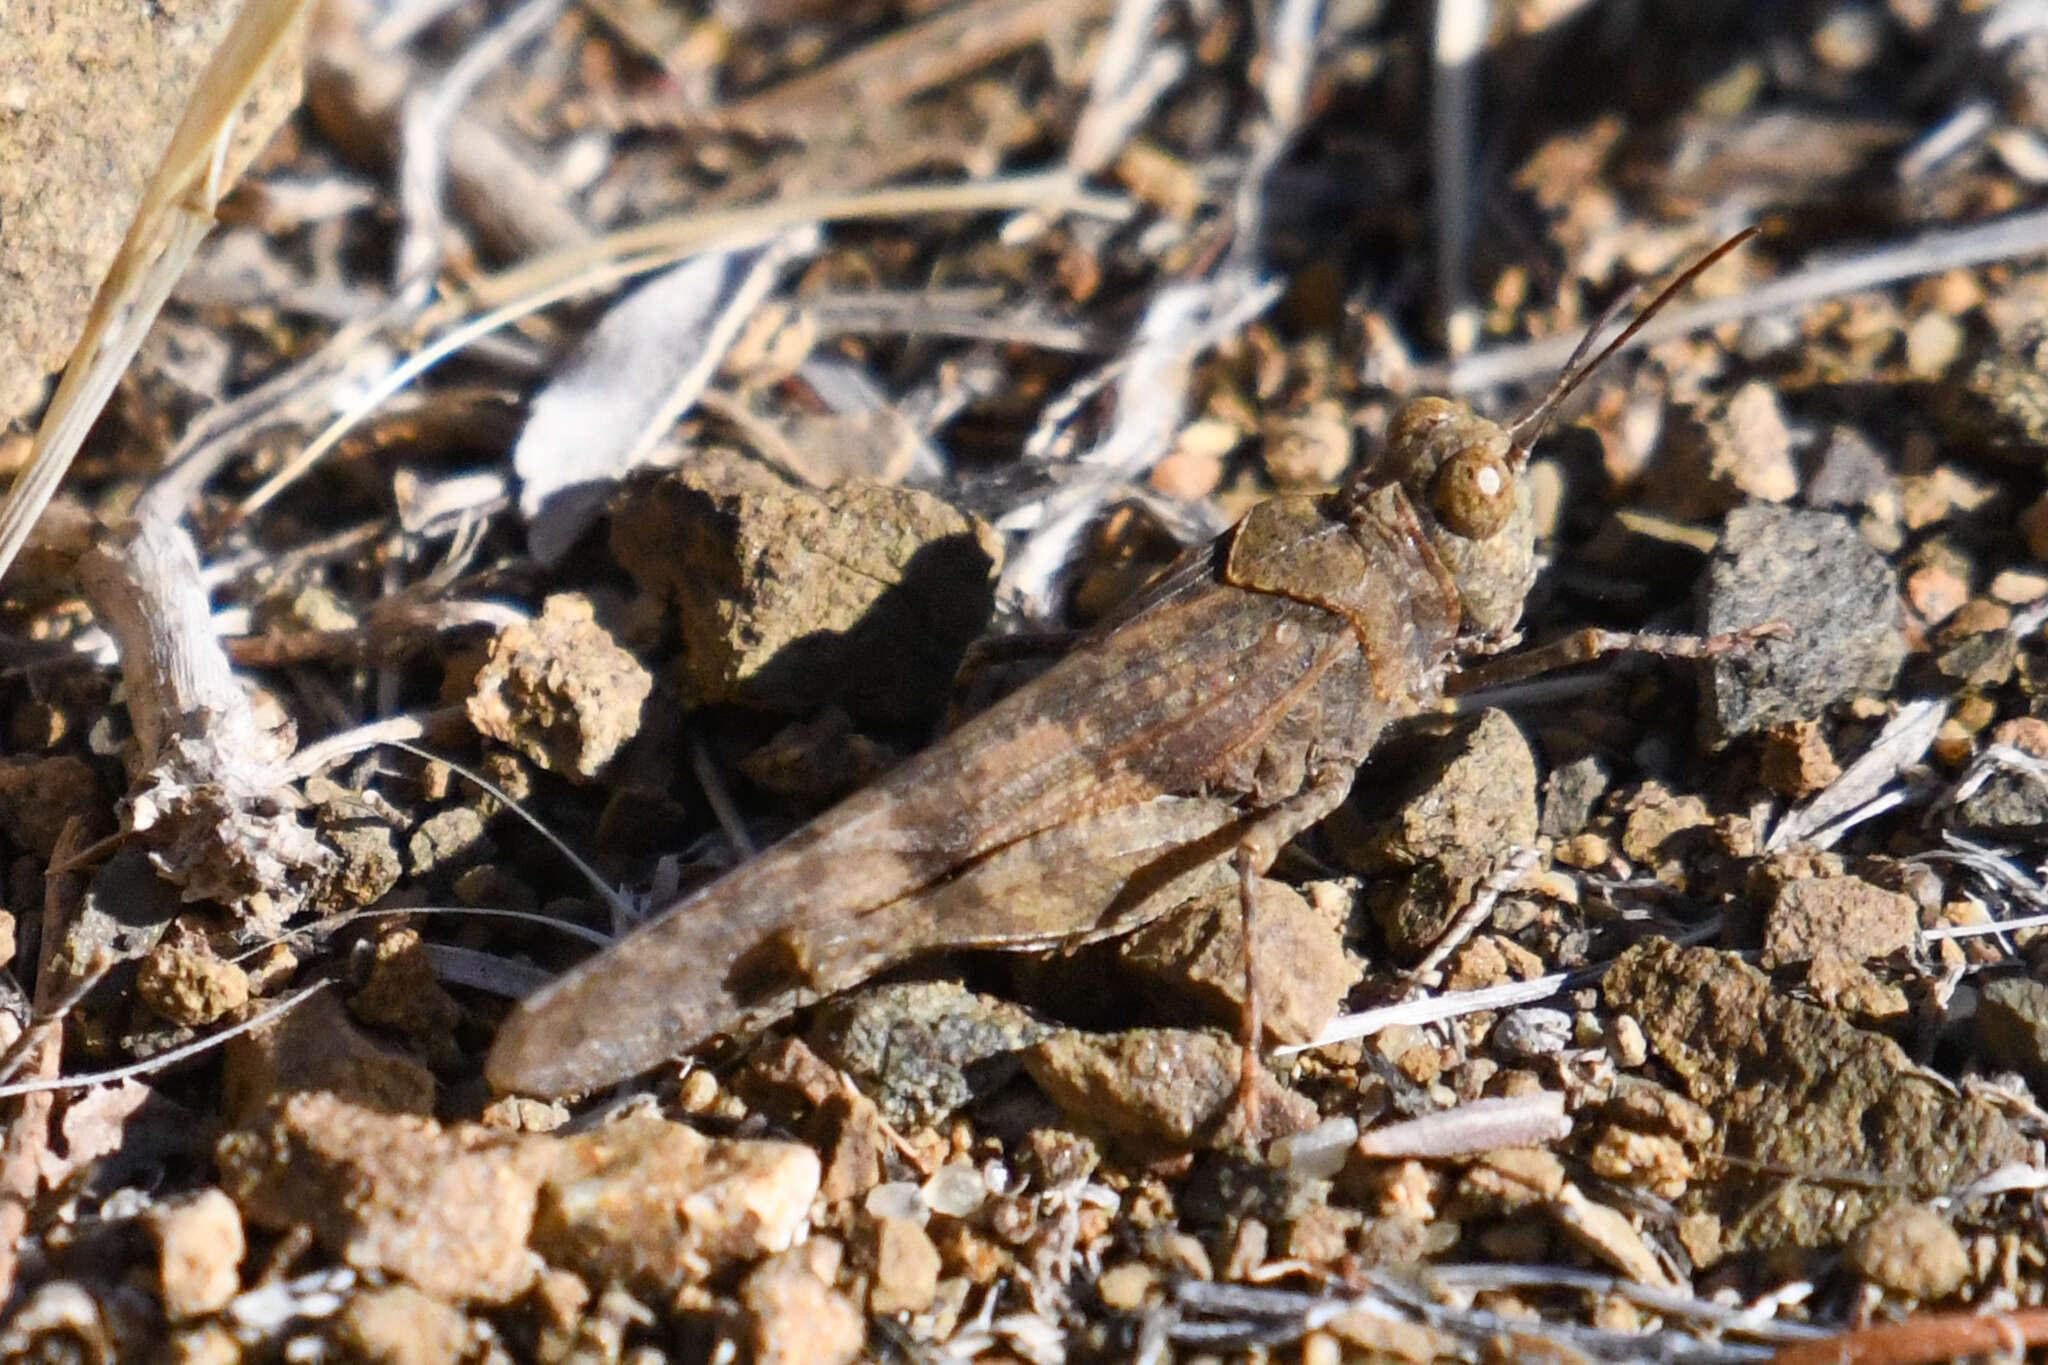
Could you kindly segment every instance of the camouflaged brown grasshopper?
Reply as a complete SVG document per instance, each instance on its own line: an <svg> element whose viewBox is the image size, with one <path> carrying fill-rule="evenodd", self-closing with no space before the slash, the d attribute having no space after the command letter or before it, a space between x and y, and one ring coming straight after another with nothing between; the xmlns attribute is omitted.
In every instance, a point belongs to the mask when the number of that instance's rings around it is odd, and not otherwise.
<svg viewBox="0 0 2048 1365"><path fill-rule="evenodd" d="M753 1029L915 956L939 950L1070 945L1123 934L1181 903L1226 863L1235 864L1249 944L1255 882L1289 840L1335 810L1388 723L1438 705L1460 662L1510 643L1536 570L1526 456L1558 405L1687 283L1751 233L1718 247L1662 292L1610 346L1582 365L1597 324L1546 396L1505 428L1440 397L1411 400L1393 417L1382 457L1333 494L1275 496L1209 545L1196 548L1047 672L754 860L675 902L623 940L523 1000L502 1025L486 1067L496 1089L551 1096L589 1090L641 1072L716 1035ZM1623 647L1684 656L1737 646L1755 633L1706 640L1582 633L1547 649L1495 661L1519 677ZM1255 1002L1247 1007L1247 1040L1260 1037Z"/></svg>

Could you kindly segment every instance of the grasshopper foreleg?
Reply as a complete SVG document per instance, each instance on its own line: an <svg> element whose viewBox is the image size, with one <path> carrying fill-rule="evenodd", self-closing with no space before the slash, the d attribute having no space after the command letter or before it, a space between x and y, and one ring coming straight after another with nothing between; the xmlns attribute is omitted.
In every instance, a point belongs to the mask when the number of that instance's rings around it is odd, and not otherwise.
<svg viewBox="0 0 2048 1365"><path fill-rule="evenodd" d="M1764 639L1788 637L1790 630L1784 622L1775 621L1739 630L1704 636L1619 632L1595 628L1581 629L1541 646L1463 666L1446 681L1446 693L1456 695L1524 680L1616 654L1628 653L1673 659L1702 659L1749 649Z"/></svg>

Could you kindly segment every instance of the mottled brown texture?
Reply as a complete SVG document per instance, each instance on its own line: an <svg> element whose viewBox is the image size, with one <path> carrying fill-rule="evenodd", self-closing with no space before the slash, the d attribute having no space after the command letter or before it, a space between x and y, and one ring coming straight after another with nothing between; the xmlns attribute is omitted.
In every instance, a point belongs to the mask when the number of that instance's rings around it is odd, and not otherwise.
<svg viewBox="0 0 2048 1365"><path fill-rule="evenodd" d="M514 1138L470 1124L445 1128L428 1118L379 1113L320 1092L291 1096L257 1124L226 1134L216 1152L224 1187L250 1223L278 1231L305 1224L324 1247L353 1267L400 1276L432 1296L501 1304L525 1290L536 1269L526 1249L538 1189L549 1162L549 1148L540 1140Z"/></svg>
<svg viewBox="0 0 2048 1365"><path fill-rule="evenodd" d="M542 768L581 781L592 779L639 728L641 708L652 689L653 678L596 620L589 600L575 593L550 596L537 620L507 626L493 641L465 709L477 731L513 747Z"/></svg>
<svg viewBox="0 0 2048 1365"><path fill-rule="evenodd" d="M1313 1103L1261 1073L1255 1133L1241 1132L1243 1113L1237 1103L1241 1061L1236 1044L1221 1034L1193 1030L1135 1029L1108 1036L1068 1031L1025 1052L1026 1067L1034 1082L1079 1125L1144 1149L1163 1143L1170 1147L1241 1144L1247 1136L1259 1141L1306 1130L1317 1121Z"/></svg>
<svg viewBox="0 0 2048 1365"><path fill-rule="evenodd" d="M1607 1004L1642 1020L1654 1056L1680 1078L1691 1098L1712 1115L1716 1130L1707 1150L1744 1163L1700 1198L1714 1198L1723 1221L1718 1254L1781 1246L1836 1246L1877 1210L1904 1196L1923 1199L1944 1195L2007 1162L2026 1160L2027 1138L1991 1099L1957 1094L1944 1080L1918 1069L1897 1042L1776 992L1769 979L1734 955L1652 939L1625 953L1601 982Z"/></svg>
<svg viewBox="0 0 2048 1365"><path fill-rule="evenodd" d="M554 1144L533 1227L532 1244L547 1260L597 1282L617 1279L659 1300L736 1264L788 1249L798 1235L821 1181L820 1159L807 1145L781 1141L710 1139L685 1126L650 1116L634 1116Z"/></svg>
<svg viewBox="0 0 2048 1365"><path fill-rule="evenodd" d="M1398 416L1384 471L1327 497L1281 496L1260 505L1214 543L1194 551L1049 671L744 867L679 901L626 941L527 998L502 1027L487 1068L499 1089L558 1096L630 1075L720 1032L760 1024L931 948L1069 945L1124 933L1237 876L1230 858L1261 872L1284 841L1334 806L1387 723L1432 702L1461 646L1511 630L1530 580L1533 551L1526 488L1511 486L1512 513L1490 541L1464 541L1428 511L1438 469L1465 451L1508 452L1506 432L1440 399L1422 399Z"/></svg>

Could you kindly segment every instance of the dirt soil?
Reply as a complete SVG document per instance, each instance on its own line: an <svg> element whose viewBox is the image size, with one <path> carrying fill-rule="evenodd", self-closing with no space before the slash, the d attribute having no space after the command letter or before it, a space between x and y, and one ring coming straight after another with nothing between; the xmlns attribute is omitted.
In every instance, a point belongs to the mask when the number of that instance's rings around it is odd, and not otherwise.
<svg viewBox="0 0 2048 1365"><path fill-rule="evenodd" d="M2048 1157L2048 680L2048 105L2048 31L2025 2L1734 3L986 0L322 4L308 29L304 101L223 208L0 596L0 1355L36 1361L1023 1361L1931 1360L2048 1339ZM848 949L844 899L899 847L860 847L787 893L807 917L746 947L793 986L653 1066L539 1095L494 1091L485 1058L513 1004L690 891L755 860L1019 687L1255 505L1364 478L1406 400L1443 393L1507 422L1544 395L1583 333L1755 224L1561 407L1512 478L1539 549L1514 640L1473 641L1377 679L1392 712L1344 803L1243 884L1222 843L1161 894L1084 839L1038 839L872 918L919 951ZM106 84L49 85L0 139L58 127L37 186L0 172L0 224L42 193L95 208L49 270L108 255L140 172L106 153ZM10 296L28 316L0 349L0 462L18 468L90 282ZM1488 687L1484 666L1589 628L1691 637L1767 627L1704 659L1636 653ZM106 30L106 70L164 52L128 127L161 143L216 9L145 40ZM607 957L577 1023L630 1033L640 976ZM1245 806L1222 786L1168 793L1202 839ZM1099 884L1127 911L1112 935L1069 921ZM1045 942L988 950L988 909ZM907 832L913 852L959 836L936 814ZM0 63L90 59L78 37ZM946 782L1008 779L970 754ZM454 336L407 384L382 381Z"/></svg>

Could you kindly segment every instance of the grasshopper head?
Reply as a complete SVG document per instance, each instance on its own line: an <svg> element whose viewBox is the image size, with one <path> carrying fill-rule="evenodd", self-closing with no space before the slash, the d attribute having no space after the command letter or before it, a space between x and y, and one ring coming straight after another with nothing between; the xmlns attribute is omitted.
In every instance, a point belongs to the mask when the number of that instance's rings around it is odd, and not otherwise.
<svg viewBox="0 0 2048 1365"><path fill-rule="evenodd" d="M1638 313L1611 343L1587 360L1593 344L1633 294L1625 293L1593 324L1547 392L1506 428L1476 415L1462 405L1440 398L1418 398L1402 406L1390 424L1386 456L1390 476L1399 480L1435 552L1451 574L1463 608L1462 634L1481 641L1501 641L1512 633L1533 580L1535 563L1531 496L1523 476L1530 447L1546 429L1563 401L1639 333L1649 320L1696 277L1759 231L1752 226L1727 239L1683 272Z"/></svg>
<svg viewBox="0 0 2048 1365"><path fill-rule="evenodd" d="M1385 469L1399 482L1415 510L1431 546L1453 578L1463 609L1462 633L1485 640L1501 640L1513 632L1536 572L1531 496L1523 475L1527 455L1505 428L1446 398L1414 398L1397 411L1389 428Z"/></svg>

